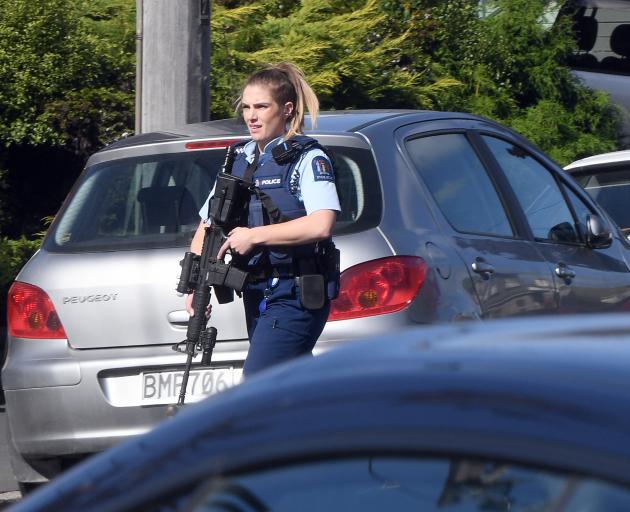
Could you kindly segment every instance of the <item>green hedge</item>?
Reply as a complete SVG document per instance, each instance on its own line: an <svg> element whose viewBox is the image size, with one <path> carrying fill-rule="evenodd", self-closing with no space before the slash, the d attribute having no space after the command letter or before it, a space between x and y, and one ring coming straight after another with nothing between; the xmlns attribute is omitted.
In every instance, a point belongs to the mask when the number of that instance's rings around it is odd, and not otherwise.
<svg viewBox="0 0 630 512"><path fill-rule="evenodd" d="M4 237L0 237L0 325L6 324L6 314L7 294L11 284L22 267L38 249L41 243L41 239L30 240L23 236L21 238L14 240Z"/></svg>

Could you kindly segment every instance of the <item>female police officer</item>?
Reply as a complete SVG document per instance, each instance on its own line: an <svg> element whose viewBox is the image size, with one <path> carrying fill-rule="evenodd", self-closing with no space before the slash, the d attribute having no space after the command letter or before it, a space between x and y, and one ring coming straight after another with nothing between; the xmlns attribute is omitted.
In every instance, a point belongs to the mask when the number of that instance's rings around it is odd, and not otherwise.
<svg viewBox="0 0 630 512"><path fill-rule="evenodd" d="M237 149L232 174L252 182L268 201L261 200L260 193L250 199L247 226L240 226L231 230L218 255L220 260L229 250L235 258L245 258L250 277L243 294L250 346L243 373L248 375L279 362L310 353L323 329L330 309L330 299L317 273L322 273L316 257L317 243L329 239L340 207L330 160L315 140L302 135L305 110L309 111L314 125L320 104L299 67L288 63L282 63L256 72L247 79L238 102L252 139ZM208 211L209 199L200 212L202 219L191 244L191 251L200 254L206 225L210 222ZM283 216L281 223L270 221L269 198ZM187 309L192 316L192 296L188 296Z"/></svg>

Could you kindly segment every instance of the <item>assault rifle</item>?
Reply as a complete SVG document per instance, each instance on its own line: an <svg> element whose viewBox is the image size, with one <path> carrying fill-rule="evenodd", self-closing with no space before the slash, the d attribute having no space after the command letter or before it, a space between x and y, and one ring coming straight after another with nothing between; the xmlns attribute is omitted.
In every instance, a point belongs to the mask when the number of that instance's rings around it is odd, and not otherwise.
<svg viewBox="0 0 630 512"><path fill-rule="evenodd" d="M248 273L234 266L233 261L226 263L222 260L217 259L218 252L226 239L225 233L240 224L247 212L248 184L230 174L233 158L233 151L230 146L222 171L217 178L214 196L209 207L211 224L205 231L201 255L190 252L186 252L180 264L182 268L177 288L178 293L194 293L192 307L195 313L189 320L186 339L174 345L173 350L187 354L187 358L177 405L168 407L167 414L172 415L185 401L186 389L193 358L202 351L201 366L209 366L216 341L217 331L216 327L207 327L208 320L206 312L211 299L212 287L220 304L232 302L234 291L240 292L246 283Z"/></svg>

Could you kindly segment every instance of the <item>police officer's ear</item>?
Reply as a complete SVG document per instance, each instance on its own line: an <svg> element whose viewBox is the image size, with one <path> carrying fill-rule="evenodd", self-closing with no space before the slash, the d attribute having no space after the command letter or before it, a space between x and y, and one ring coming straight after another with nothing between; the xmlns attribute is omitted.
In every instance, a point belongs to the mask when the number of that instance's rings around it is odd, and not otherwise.
<svg viewBox="0 0 630 512"><path fill-rule="evenodd" d="M285 119L289 120L293 116L293 112L294 108L293 102L285 102L283 112Z"/></svg>

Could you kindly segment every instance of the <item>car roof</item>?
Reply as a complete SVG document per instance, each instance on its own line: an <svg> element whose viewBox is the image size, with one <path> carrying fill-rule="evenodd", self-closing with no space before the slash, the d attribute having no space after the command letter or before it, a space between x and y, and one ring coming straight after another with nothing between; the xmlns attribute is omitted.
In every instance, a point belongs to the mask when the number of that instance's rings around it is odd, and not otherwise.
<svg viewBox="0 0 630 512"><path fill-rule="evenodd" d="M564 167L565 170L569 170L591 166L595 166L611 164L630 161L630 150L619 151L606 153L595 155L575 161Z"/></svg>
<svg viewBox="0 0 630 512"><path fill-rule="evenodd" d="M393 118L408 117L412 120L428 120L440 118L458 118L481 119L471 114L452 112L443 112L401 109L373 109L371 110L345 110L320 112L316 124L316 130L311 129L311 116L305 116L305 133L350 133L359 131L367 127ZM248 132L246 126L240 118L231 118L183 125L164 131L145 133L120 139L104 148L100 152L128 147L187 139L239 136L247 136Z"/></svg>
<svg viewBox="0 0 630 512"><path fill-rule="evenodd" d="M630 317L610 314L495 321L410 329L348 344L319 356L288 363L247 379L243 384L180 411L174 419L165 420L148 434L124 443L71 470L34 496L41 503L94 510L116 509L109 500L133 500L132 493L120 493L121 487L147 492L204 478L316 457L377 453L467 455L533 464L608 478L630 486Z"/></svg>

